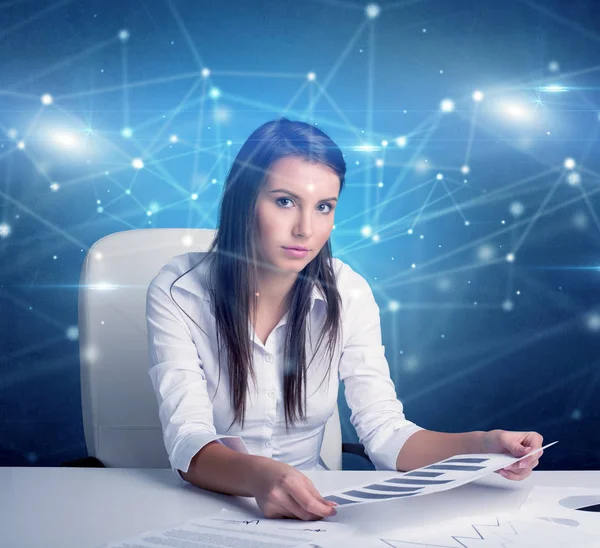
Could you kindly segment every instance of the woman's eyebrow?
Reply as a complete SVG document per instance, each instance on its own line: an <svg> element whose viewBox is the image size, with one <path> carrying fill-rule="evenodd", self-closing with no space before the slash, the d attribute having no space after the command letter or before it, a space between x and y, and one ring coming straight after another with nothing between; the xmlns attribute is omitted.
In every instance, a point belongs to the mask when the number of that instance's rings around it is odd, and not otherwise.
<svg viewBox="0 0 600 548"><path fill-rule="evenodd" d="M295 194L288 190L284 189L274 189L276 190L271 190L270 193L279 192L283 192L288 194L302 201L302 198L296 194ZM326 198L318 201L324 201L328 200L332 201L336 201L339 199L336 197L332 197L330 198Z"/></svg>

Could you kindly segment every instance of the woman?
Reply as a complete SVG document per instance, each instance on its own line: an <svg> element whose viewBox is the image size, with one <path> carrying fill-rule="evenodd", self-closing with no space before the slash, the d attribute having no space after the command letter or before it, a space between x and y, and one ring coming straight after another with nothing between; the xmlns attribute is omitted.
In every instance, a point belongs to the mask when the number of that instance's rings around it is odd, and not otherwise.
<svg viewBox="0 0 600 548"><path fill-rule="evenodd" d="M381 340L379 310L367 281L344 262L331 256L330 239L336 205L344 183L346 168L342 152L324 132L311 125L282 118L258 127L240 149L226 180L219 215L219 228L208 252L179 255L164 266L149 286L147 298L150 374L158 400L166 450L176 476L196 486L223 493L254 497L266 517L291 517L309 520L335 515L335 504L322 498L302 470L320 468L319 456L324 426L336 406L339 379L343 380L352 423L377 469L412 470L458 454L498 452L521 456L542 446L542 437L534 432L491 431L450 434L425 430L405 418L401 402L397 400ZM523 480L538 463L540 452L500 472L505 478Z"/></svg>

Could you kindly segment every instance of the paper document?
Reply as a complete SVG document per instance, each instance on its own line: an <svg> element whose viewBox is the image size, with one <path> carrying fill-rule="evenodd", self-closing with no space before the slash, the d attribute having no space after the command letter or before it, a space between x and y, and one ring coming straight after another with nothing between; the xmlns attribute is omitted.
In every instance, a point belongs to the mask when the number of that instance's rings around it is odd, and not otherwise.
<svg viewBox="0 0 600 548"><path fill-rule="evenodd" d="M222 510L219 514L206 518L193 519L159 530L150 531L128 539L104 545L98 548L158 548L156 547L187 548L217 547L222 548L284 548L310 546L317 548L323 544L352 533L354 529L351 525L321 521L304 521L288 519L268 519L226 510Z"/></svg>
<svg viewBox="0 0 600 548"><path fill-rule="evenodd" d="M388 479L351 488L347 488L328 494L325 499L336 502L340 508L353 505L377 502L384 500L403 498L425 495L454 488L471 482L495 471L513 464L557 443L553 442L539 449L519 458L501 454L476 454L458 455L413 471L393 474Z"/></svg>
<svg viewBox="0 0 600 548"><path fill-rule="evenodd" d="M598 548L597 537L569 527L552 523L521 514L489 514L491 515L466 517L446 522L434 527L405 529L387 534L376 546L399 548L426 548L430 547L447 548L527 548L537 547L550 548Z"/></svg>

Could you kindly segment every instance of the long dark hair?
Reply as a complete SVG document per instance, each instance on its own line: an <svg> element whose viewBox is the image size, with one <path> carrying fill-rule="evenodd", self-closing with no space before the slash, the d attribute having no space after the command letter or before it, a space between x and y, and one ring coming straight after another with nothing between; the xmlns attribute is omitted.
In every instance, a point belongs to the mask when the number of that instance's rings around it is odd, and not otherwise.
<svg viewBox="0 0 600 548"><path fill-rule="evenodd" d="M341 193L345 181L346 165L341 150L321 129L307 123L281 118L262 124L248 138L239 151L227 176L219 210L218 230L205 258L210 260L210 294L215 314L219 366L221 366L221 336L226 347L231 402L235 412L233 422L244 423L249 378L256 382L248 322L251 311L257 308L257 287L256 266L259 260L254 239L256 223L256 202L270 166L281 157L296 157L328 166L339 176ZM324 337L328 336L329 364L326 375L328 375L341 328L341 301L332 264L331 244L329 239L318 254L299 274L290 291L289 320L287 324L284 351L284 397L286 426L305 418L307 370L321 345ZM315 285L322 291L327 303L326 319L310 363L306 364L305 336L312 292Z"/></svg>

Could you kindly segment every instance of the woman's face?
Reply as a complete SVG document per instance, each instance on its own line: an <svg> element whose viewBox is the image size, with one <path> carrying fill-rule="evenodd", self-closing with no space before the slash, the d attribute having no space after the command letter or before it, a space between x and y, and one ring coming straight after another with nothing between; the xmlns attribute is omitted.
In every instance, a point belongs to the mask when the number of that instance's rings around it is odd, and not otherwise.
<svg viewBox="0 0 600 548"><path fill-rule="evenodd" d="M258 197L256 206L257 224L257 246L259 257L259 265L269 265L286 272L300 272L319 252L326 243L333 227L335 209L340 189L340 181L338 175L330 168L322 164L310 162L298 157L284 157L273 163ZM307 252L288 251L284 248L307 248Z"/></svg>

